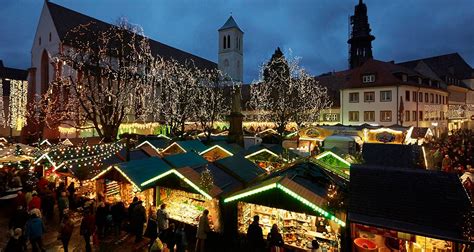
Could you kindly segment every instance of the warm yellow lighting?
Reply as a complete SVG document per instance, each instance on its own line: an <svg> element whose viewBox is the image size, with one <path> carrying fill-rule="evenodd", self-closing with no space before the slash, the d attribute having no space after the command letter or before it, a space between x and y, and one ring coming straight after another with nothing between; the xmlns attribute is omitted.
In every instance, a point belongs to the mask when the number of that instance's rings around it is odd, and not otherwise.
<svg viewBox="0 0 474 252"><path fill-rule="evenodd" d="M199 153L201 155L202 155L216 148L220 149L226 153L231 156L233 156L233 153L232 153L228 151L224 148L218 145L215 145Z"/></svg>

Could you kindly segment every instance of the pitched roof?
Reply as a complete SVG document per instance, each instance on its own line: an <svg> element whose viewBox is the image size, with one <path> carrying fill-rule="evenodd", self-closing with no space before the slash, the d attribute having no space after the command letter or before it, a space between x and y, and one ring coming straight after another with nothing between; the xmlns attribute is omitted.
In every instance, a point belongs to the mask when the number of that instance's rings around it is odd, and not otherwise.
<svg viewBox="0 0 474 252"><path fill-rule="evenodd" d="M420 60L428 65L442 80L444 76L452 76L460 80L474 78L474 72L470 65L457 53L449 53L451 54L440 55L426 58L418 59L410 61L398 63L400 65L414 69Z"/></svg>
<svg viewBox="0 0 474 252"><path fill-rule="evenodd" d="M125 175L124 177L130 182L142 190L145 188L141 184L168 171L172 169L168 164L161 159L156 157L152 157L147 159L135 160L118 164L110 167L106 170L94 178L95 179L99 178L106 177L109 172L113 172L113 170L118 170L122 176Z"/></svg>
<svg viewBox="0 0 474 252"><path fill-rule="evenodd" d="M362 154L363 158L365 162L362 166L379 166L395 168L414 169L421 168L424 164L423 155L421 147L417 145L388 144L377 143L364 143Z"/></svg>
<svg viewBox="0 0 474 252"><path fill-rule="evenodd" d="M49 1L45 1L49 10L61 41L63 41L70 30L82 24L86 24L95 21L97 29L104 30L108 29L112 25L94 18L72 10L51 2ZM217 64L211 61L164 44L152 39L149 40L152 53L155 55L159 55L166 59L172 58L183 64L187 61L192 60L196 66L200 68L211 69L217 68Z"/></svg>
<svg viewBox="0 0 474 252"><path fill-rule="evenodd" d="M28 75L28 71L26 70L13 68L5 67L3 65L3 61L1 65L0 63L0 79L3 78L5 78L15 80L27 80Z"/></svg>
<svg viewBox="0 0 474 252"><path fill-rule="evenodd" d="M467 195L460 182L459 178L454 174L424 170L395 170L379 167L375 168L361 168L352 170L349 189L350 194L349 201L349 220L353 222L396 230L409 233L442 239L453 240L463 240L461 228L465 222L462 216L470 210L471 205Z"/></svg>
<svg viewBox="0 0 474 252"><path fill-rule="evenodd" d="M202 166L208 163L208 161L195 152L185 152L187 153L183 153L172 155L171 155L164 157L164 160L169 163L169 164L175 168L188 167L194 168L195 167Z"/></svg>
<svg viewBox="0 0 474 252"><path fill-rule="evenodd" d="M145 150L141 149L133 149L135 150L130 150L130 160L135 160L146 159L150 157L151 155L148 154ZM122 148L124 149L121 149L119 153L118 153L120 157L124 162L126 159L127 152L126 148Z"/></svg>
<svg viewBox="0 0 474 252"><path fill-rule="evenodd" d="M200 140L187 140L183 141L177 141L176 144L177 144L186 151L188 152L193 151L198 152L198 153L203 151L207 149L208 147L203 144Z"/></svg>
<svg viewBox="0 0 474 252"><path fill-rule="evenodd" d="M214 185L221 189L224 194L234 191L243 187L243 183L238 180L234 177L222 169L213 164L207 164L209 165L204 165L196 168L194 169L197 173L201 174L205 169L207 167L211 173L213 178Z"/></svg>
<svg viewBox="0 0 474 252"><path fill-rule="evenodd" d="M236 177L241 181L248 183L255 179L259 176L265 173L265 170L260 167L256 165L252 162L241 156L235 155L237 156L232 156L221 159L215 162L218 166L222 167L231 174L235 174Z"/></svg>
<svg viewBox="0 0 474 252"><path fill-rule="evenodd" d="M242 32L243 32L237 24L233 17L231 16L230 16L223 26L220 29L219 27L219 31L227 29L235 28L241 31Z"/></svg>

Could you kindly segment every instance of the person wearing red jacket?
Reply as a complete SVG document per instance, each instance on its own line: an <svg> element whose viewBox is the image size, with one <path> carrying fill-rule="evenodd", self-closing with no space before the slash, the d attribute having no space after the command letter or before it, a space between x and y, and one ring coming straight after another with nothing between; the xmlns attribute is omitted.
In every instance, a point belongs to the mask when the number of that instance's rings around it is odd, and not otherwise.
<svg viewBox="0 0 474 252"><path fill-rule="evenodd" d="M28 210L30 211L35 208L40 209L41 209L41 198L38 196L36 191L33 191L32 194L33 197L32 198L28 205Z"/></svg>

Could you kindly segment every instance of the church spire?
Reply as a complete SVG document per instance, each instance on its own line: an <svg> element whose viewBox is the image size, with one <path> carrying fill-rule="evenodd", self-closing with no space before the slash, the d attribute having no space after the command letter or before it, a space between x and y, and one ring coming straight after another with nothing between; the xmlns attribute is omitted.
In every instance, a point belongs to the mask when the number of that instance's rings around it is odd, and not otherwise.
<svg viewBox="0 0 474 252"><path fill-rule="evenodd" d="M355 7L354 15L350 17L351 33L348 42L350 46L349 59L349 65L351 69L357 67L361 65L366 61L373 58L372 51L372 47L371 42L376 38L370 34L371 30L368 20L367 12L367 8L363 1L359 0L359 3Z"/></svg>

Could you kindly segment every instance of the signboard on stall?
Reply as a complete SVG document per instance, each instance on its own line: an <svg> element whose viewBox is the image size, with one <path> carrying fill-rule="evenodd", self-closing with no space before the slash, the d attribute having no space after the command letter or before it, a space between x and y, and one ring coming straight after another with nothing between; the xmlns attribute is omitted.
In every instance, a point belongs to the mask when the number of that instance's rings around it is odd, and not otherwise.
<svg viewBox="0 0 474 252"><path fill-rule="evenodd" d="M374 227L372 226L368 226L360 224L355 224L356 229L374 234L379 235L386 237L397 238L395 239L400 239L412 242L416 242L416 236L412 234L402 232L398 232L398 231L381 228Z"/></svg>

